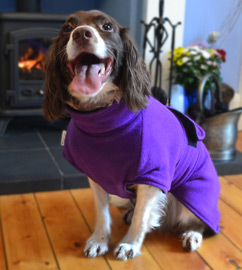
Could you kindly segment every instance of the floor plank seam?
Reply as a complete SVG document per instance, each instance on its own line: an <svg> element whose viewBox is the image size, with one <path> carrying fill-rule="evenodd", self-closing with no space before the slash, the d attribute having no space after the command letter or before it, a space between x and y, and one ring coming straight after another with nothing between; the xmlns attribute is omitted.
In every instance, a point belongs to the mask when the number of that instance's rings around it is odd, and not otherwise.
<svg viewBox="0 0 242 270"><path fill-rule="evenodd" d="M55 253L53 245L49 234L48 231L47 227L45 223L45 218L42 214L39 204L38 200L35 193L33 193L36 204L38 210L41 218L42 224L44 228L46 235L50 245L52 252L54 258L57 266L57 270L61 270L57 257Z"/></svg>
<svg viewBox="0 0 242 270"><path fill-rule="evenodd" d="M147 246L144 242L144 245L149 253L151 257L155 262L160 269L163 270L162 266L160 264L150 250L148 246L148 244Z"/></svg>
<svg viewBox="0 0 242 270"><path fill-rule="evenodd" d="M212 270L214 269L209 263L202 255L201 253L200 255L199 248L196 252L201 259L208 268Z"/></svg>
<svg viewBox="0 0 242 270"><path fill-rule="evenodd" d="M236 243L231 240L231 238L230 238L226 235L227 234L222 231L218 232L223 235L232 245L242 253L242 249L238 246L237 247Z"/></svg>
<svg viewBox="0 0 242 270"><path fill-rule="evenodd" d="M6 249L6 245L4 235L4 231L3 227L2 218L1 207L3 206L0 206L0 221L1 231L2 241L3 249L4 257L5 261L6 269L7 270L9 269L8 264Z"/></svg>
<svg viewBox="0 0 242 270"><path fill-rule="evenodd" d="M75 196L73 195L71 190L69 190L71 196L74 202L74 203L78 210L81 216L85 222L85 223L87 226L91 234L92 233L93 233L92 229L91 228L88 223L88 222L85 217L77 202L76 201Z"/></svg>
<svg viewBox="0 0 242 270"><path fill-rule="evenodd" d="M240 210L239 212L236 208L232 207L234 206L229 203L229 201L228 203L226 199L221 196L220 197L219 199L222 201L234 211L239 215L242 216Z"/></svg>

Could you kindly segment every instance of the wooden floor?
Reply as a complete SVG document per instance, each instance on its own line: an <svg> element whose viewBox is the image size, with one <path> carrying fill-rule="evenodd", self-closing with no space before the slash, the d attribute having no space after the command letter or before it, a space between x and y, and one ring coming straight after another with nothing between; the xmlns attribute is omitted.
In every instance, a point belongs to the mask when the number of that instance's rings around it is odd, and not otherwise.
<svg viewBox="0 0 242 270"><path fill-rule="evenodd" d="M111 250L106 256L93 259L88 259L84 257L82 252L85 241L90 235L94 227L94 216L92 196L89 189L76 190L16 195L0 196L1 221L0 248L0 269L19 270L48 270L52 269L73 270L101 270L105 269L124 270L153 270L160 269L165 270L214 269L219 270L242 269L242 175L220 177L221 187L221 194L219 202L219 206L221 213L221 232L216 236L205 239L202 246L197 252L187 253L183 251L177 237L164 235L158 232L153 232L147 235L142 250L142 255L126 262L115 261L112 251L115 246L121 239L129 227L123 223L120 211L114 207L110 207L113 221L112 230ZM242 132L237 145L242 152Z"/></svg>

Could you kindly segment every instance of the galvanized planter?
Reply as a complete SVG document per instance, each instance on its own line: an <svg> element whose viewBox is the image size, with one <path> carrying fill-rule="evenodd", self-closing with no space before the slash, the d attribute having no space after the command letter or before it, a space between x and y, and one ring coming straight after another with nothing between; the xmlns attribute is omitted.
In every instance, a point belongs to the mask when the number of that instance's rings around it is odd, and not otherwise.
<svg viewBox="0 0 242 270"><path fill-rule="evenodd" d="M197 102L200 115L198 121L206 133L206 137L204 142L209 152L212 159L218 161L222 161L231 160L235 158L236 152L236 143L238 132L238 122L242 112L242 108L238 108L233 110L210 117L204 118L203 115L204 110L203 105L203 93L205 84L208 79L212 77L216 85L215 98L221 102L222 101L221 97L220 86L216 76L209 74L203 78L200 84L198 91L198 97Z"/></svg>

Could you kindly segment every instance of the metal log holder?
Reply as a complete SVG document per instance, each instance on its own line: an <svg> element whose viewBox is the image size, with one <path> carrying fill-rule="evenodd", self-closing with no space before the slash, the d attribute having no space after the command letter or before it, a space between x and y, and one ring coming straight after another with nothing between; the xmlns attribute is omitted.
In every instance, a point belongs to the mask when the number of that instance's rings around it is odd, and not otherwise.
<svg viewBox="0 0 242 270"><path fill-rule="evenodd" d="M151 20L149 24L147 24L143 21L141 21L145 29L143 43L143 59L145 59L146 47L149 45L150 51L153 55L152 59L149 64L149 71L151 72L153 66L155 63L155 78L154 85L152 88L152 92L153 96L164 104L170 105L173 74L173 66L172 61L174 53L175 42L175 38L176 30L177 26L181 24L181 21L173 25L168 17L163 18L164 4L164 0L160 0L159 5L159 17L155 17ZM171 64L170 69L169 80L168 97L166 93L162 88L162 64L160 60L160 53L162 52L162 48L167 41L169 35L167 29L167 23L172 28L171 49L171 56L170 60ZM152 28L154 32L154 38L153 43L149 40L148 35Z"/></svg>
<svg viewBox="0 0 242 270"><path fill-rule="evenodd" d="M213 74L208 74L204 76L199 85L197 99L197 104L198 112L196 120L206 132L206 136L203 142L204 142L210 154L211 158L215 161L226 161L234 159L236 155L236 142L238 134L238 122L240 117L242 113L242 107L234 109L229 111L222 99L221 90L221 86L217 77ZM211 100L210 108L210 112L208 113L204 105L204 101L205 85L209 79L212 79L215 84L215 91L211 92L213 96Z"/></svg>

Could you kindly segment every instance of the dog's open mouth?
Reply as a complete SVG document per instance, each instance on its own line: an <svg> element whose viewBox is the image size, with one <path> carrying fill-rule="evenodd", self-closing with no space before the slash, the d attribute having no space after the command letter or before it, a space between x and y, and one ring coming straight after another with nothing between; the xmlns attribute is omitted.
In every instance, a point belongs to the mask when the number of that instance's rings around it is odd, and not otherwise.
<svg viewBox="0 0 242 270"><path fill-rule="evenodd" d="M67 64L71 74L72 78L71 87L74 91L79 92L86 95L90 95L96 93L100 89L102 84L108 79L112 71L112 66L113 60L109 57L102 59L91 53L84 52L79 55L72 61Z"/></svg>

